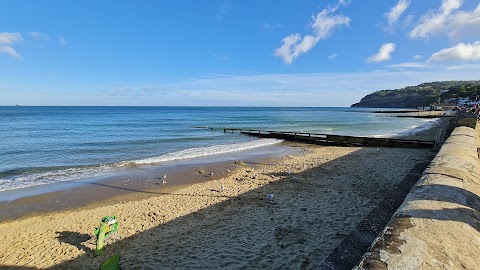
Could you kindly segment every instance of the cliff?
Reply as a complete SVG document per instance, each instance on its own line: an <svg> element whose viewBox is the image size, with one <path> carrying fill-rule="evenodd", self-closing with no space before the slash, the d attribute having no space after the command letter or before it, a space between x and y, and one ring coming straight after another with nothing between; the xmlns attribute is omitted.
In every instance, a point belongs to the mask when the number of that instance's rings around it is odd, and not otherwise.
<svg viewBox="0 0 480 270"><path fill-rule="evenodd" d="M429 105L430 103L418 93L401 93L393 95L387 96L382 96L374 93L366 96L358 103L353 104L351 107L358 107L381 108L413 108L424 105Z"/></svg>
<svg viewBox="0 0 480 270"><path fill-rule="evenodd" d="M390 90L383 90L377 91L362 98L360 102L353 104L352 107L388 108L415 108L419 106L427 106L435 102L449 98L466 97L470 96L475 100L480 92L480 81L444 81L442 82L433 82L425 83L415 86L408 86L400 89Z"/></svg>

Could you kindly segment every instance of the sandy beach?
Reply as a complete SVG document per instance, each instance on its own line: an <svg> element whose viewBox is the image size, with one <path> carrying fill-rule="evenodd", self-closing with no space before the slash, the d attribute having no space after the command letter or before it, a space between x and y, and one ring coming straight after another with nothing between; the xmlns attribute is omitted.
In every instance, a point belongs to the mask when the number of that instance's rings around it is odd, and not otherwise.
<svg viewBox="0 0 480 270"><path fill-rule="evenodd" d="M305 146L303 156L290 156L276 160L266 160L261 164L245 164L225 178L192 185L167 194L134 201L126 201L113 205L47 214L0 224L0 238L2 242L0 260L4 269L13 266L41 268L76 269L97 269L102 261L117 252L122 254L121 264L124 269L186 268L193 269L234 268L314 268L376 204L391 187L402 179L415 164L424 160L430 154L430 150L389 148L350 148ZM93 230L98 225L102 216L116 214L120 225L120 240L107 246L103 256L94 257L93 252L95 245ZM273 194L273 200L266 199L267 194ZM221 191L222 184L226 189Z"/></svg>
<svg viewBox="0 0 480 270"><path fill-rule="evenodd" d="M425 161L433 152L428 149L391 148L330 147L299 144L298 154L251 163L238 161L231 165L236 168L223 177L217 176L209 181L181 187L166 193L141 196L120 197L113 203L98 203L65 211L46 212L0 223L0 269L97 269L101 263L117 252L121 254L121 268L126 269L249 269L255 268L278 269L311 269L316 267L382 199L415 165ZM117 215L119 222L119 239L111 239L102 256L94 257L95 241L93 231L99 224L102 216ZM415 136L426 140L445 126L438 125ZM273 199L266 198L273 193Z"/></svg>

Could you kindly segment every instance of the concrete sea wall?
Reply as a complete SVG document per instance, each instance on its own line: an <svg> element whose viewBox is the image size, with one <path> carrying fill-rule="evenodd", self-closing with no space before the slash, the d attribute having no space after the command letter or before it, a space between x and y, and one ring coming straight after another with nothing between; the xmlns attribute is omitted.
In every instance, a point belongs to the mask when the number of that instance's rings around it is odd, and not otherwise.
<svg viewBox="0 0 480 270"><path fill-rule="evenodd" d="M478 153L479 142L478 133L474 128L464 126L456 128L449 137L420 179L413 187L380 236L375 241L356 268L362 269L480 269L480 165Z"/></svg>

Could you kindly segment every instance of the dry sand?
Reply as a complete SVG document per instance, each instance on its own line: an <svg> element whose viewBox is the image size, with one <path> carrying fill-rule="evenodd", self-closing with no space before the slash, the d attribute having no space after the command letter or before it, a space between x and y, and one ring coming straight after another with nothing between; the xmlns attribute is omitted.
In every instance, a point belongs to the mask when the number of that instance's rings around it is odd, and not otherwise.
<svg viewBox="0 0 480 270"><path fill-rule="evenodd" d="M415 164L424 161L431 151L427 149L324 147L319 146L304 146L304 155L267 160L257 165L244 164L226 178L195 184L175 191L168 195L159 195L132 201L126 201L112 205L82 208L74 210L40 215L0 224L0 269L54 268L61 269L98 269L100 263L116 252L121 254L121 265L123 269L260 269L311 269L320 263L395 184L399 182ZM93 231L103 216L113 214L118 216L120 240L106 246L104 255L97 257L92 256L95 245ZM273 200L266 199L267 194L273 194ZM226 190L221 191L222 184Z"/></svg>

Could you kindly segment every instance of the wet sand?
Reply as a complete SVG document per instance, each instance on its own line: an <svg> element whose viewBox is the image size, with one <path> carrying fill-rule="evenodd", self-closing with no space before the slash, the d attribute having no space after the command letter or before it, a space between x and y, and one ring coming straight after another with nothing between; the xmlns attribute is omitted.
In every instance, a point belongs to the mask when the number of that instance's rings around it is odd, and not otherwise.
<svg viewBox="0 0 480 270"><path fill-rule="evenodd" d="M364 216L370 212L390 189L401 180L414 165L424 161L432 152L427 149L329 147L305 145L301 148L303 155L263 160L260 164L236 163L227 176L181 187L166 194L151 194L147 197L120 199L114 204L97 204L65 211L45 213L6 222L0 223L0 268L23 267L70 269L98 269L100 263L116 252L120 252L122 269L173 269L264 268L313 269L333 250ZM95 245L93 230L99 223L102 216L114 214L119 218L119 240L106 246L104 255L97 257L92 256ZM267 194L273 194L273 199L267 199Z"/></svg>

